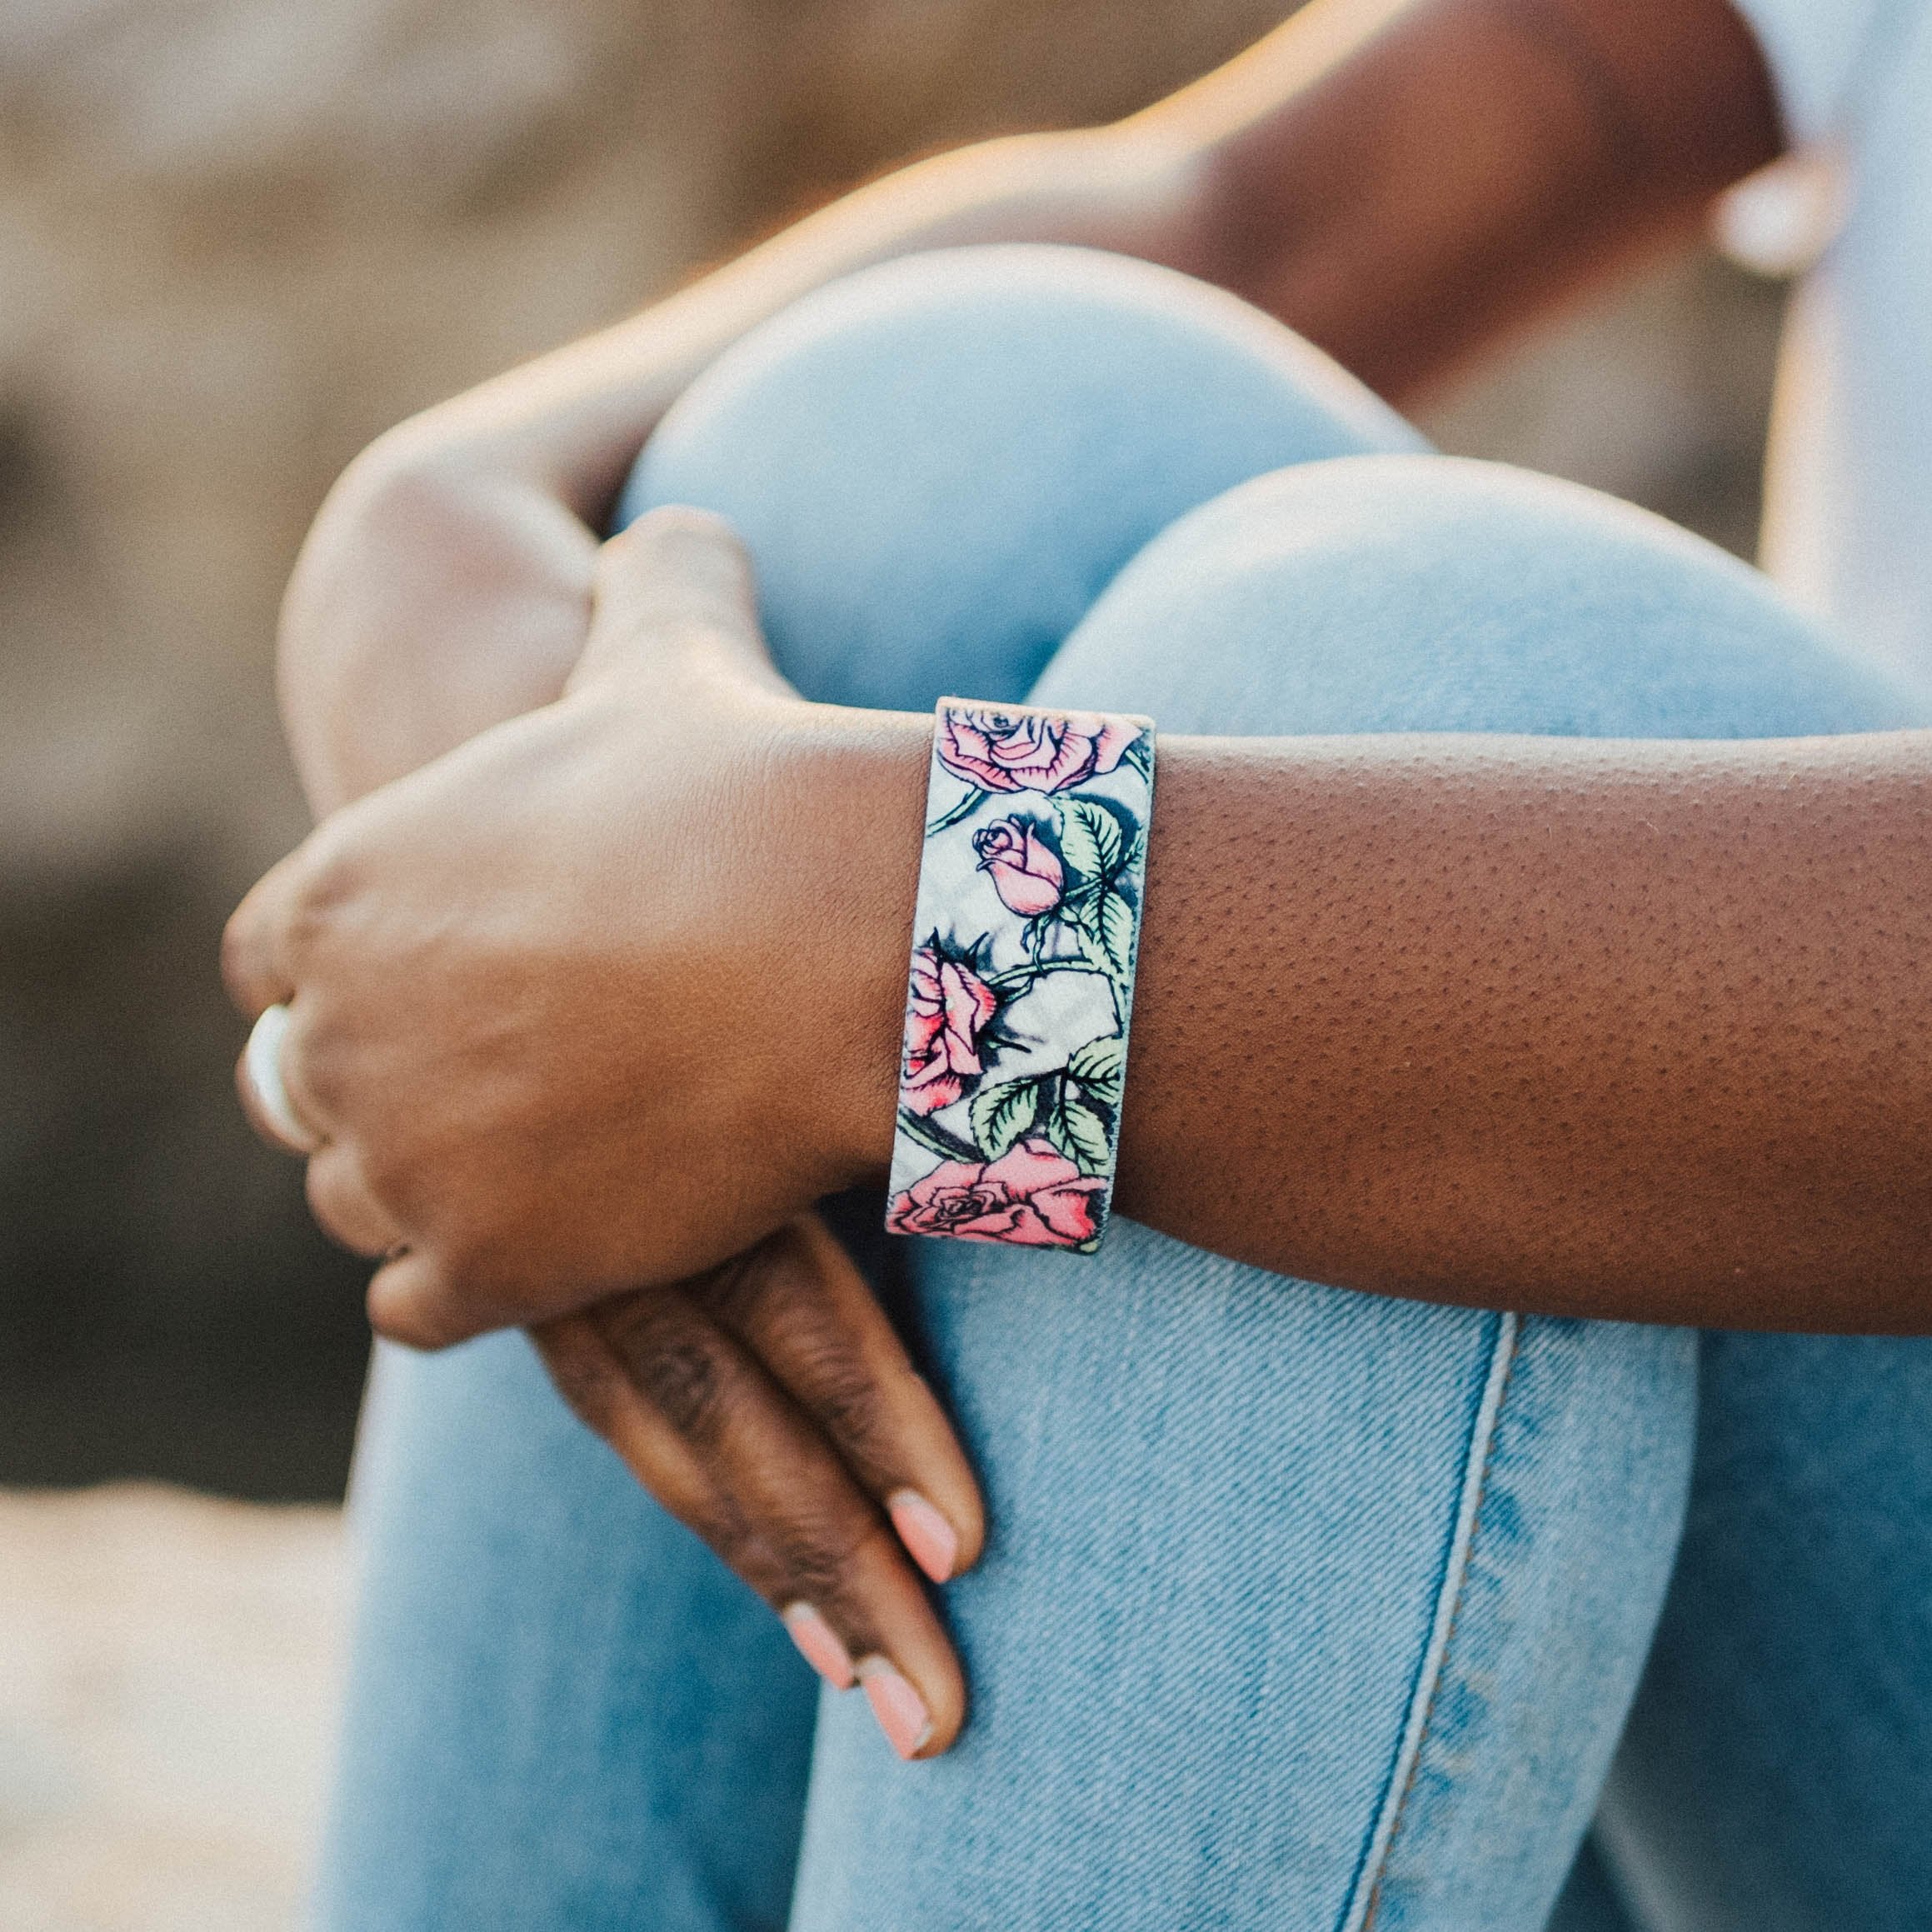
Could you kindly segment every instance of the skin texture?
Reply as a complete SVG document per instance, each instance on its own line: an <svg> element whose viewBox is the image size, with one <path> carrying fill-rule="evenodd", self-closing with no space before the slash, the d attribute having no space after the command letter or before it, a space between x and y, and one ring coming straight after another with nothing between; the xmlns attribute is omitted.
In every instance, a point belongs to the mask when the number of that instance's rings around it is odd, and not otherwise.
<svg viewBox="0 0 1932 1932"><path fill-rule="evenodd" d="M936 1505L957 1570L981 1546L980 1503L956 1443L807 1206L820 1191L883 1162L923 783L926 721L799 706L761 662L736 562L718 532L673 522L601 557L597 532L637 448L689 379L746 329L836 275L922 247L1025 238L1083 242L1166 262L1233 289L1296 327L1400 402L1698 220L1710 195L1778 151L1777 118L1755 43L1724 0L1320 0L1237 62L1119 127L987 142L901 171L836 203L631 322L529 365L392 431L344 474L306 543L283 612L280 681L292 746L318 815L436 765L332 821L237 916L227 967L245 1010L300 991L285 1074L302 1114L328 1135L310 1185L323 1225L372 1256L408 1244L371 1291L378 1328L429 1346L501 1321L529 1320L563 1391L653 1490L778 1606L817 1602L846 1656L890 1655L919 1688L938 1751L961 1721L964 1689L880 1506L908 1487ZM1705 959L1713 933L1607 874L1600 907L1555 907L1546 966L1598 965L1591 996L1559 1003L1490 970L1519 929L1461 904L1457 867L1501 866L1542 917L1539 871L1565 855L1499 834L1484 796L1561 783L1605 839L1658 820L1671 782L1600 746L1553 775L1549 746L1470 749L1464 768L1420 746L1280 751L1167 741L1122 1165L1122 1207L1199 1243L1335 1281L1458 1299L1501 1299L1565 1267L1580 1297L1650 1296L1626 1310L1681 1319L1727 1265L1741 1318L1890 1326L1920 1318L1899 1258L1911 1227L1911 1095L1883 1091L1820 1169L1805 1156L1852 1106L1844 1055L1904 1077L1910 1018L1888 952L1852 988L1793 964ZM835 879L776 801L824 795L909 829L903 863ZM841 900L844 999L769 956L804 878ZM1845 839L1906 839L1854 811L1916 783L1911 747L1857 783L1785 747ZM743 1127L804 1039L845 1073L747 1163ZM1218 978L1298 1001L1294 1065L1257 1056L1251 1019L1185 991ZM1236 958L1220 908L1237 889L1300 934L1299 957ZM1668 1061L1740 988L1752 996L1695 1094L1671 1089ZM1342 881L1418 921L1405 975L1390 967L1382 929L1350 927ZM1670 1268L1633 1288L1619 1231L1656 1211ZM1810 1081L1825 1110L1785 1121L1752 1083L1751 1066ZM1319 1147L1256 1126L1319 1091L1334 1131ZM1761 775L1698 768L1677 774L1735 794L1740 827L1768 806ZM1446 1053L1444 1026L1469 1026L1470 984L1484 986L1486 1060ZM1752 1171L1785 1186L1769 1229L1710 1211L1749 1200ZM1400 1035L1330 989L1370 969ZM1770 901L1743 901L1723 935L1770 930ZM1415 1057L1437 1070L1445 1105L1416 1115ZM1708 996L1694 1011L1629 992L1650 982ZM1842 844L1805 876L1847 891ZM1814 1056L1769 1036L1803 1010ZM1309 921L1308 877L1337 881L1333 906ZM727 842L691 856L677 843L702 822ZM1585 1169L1576 1129L1601 1134L1609 1164ZM1898 1211L1850 1228L1859 1192ZM762 1027L783 983L790 1034ZM651 1171L647 1216L618 1210ZM1720 864L1685 825L1686 860Z"/></svg>
<svg viewBox="0 0 1932 1932"><path fill-rule="evenodd" d="M1932 736L1920 732L1715 746L1412 736L1281 743L1170 740L1162 749L1161 836L1154 841L1119 1201L1125 1211L1185 1239L1300 1276L1390 1293L1540 1312L1722 1327L1925 1333L1932 1319L1932 1015L1923 977L1932 926ZM1226 1121L1269 1125L1244 1146ZM1256 1024L1268 1012L1292 1012L1292 1028Z"/></svg>

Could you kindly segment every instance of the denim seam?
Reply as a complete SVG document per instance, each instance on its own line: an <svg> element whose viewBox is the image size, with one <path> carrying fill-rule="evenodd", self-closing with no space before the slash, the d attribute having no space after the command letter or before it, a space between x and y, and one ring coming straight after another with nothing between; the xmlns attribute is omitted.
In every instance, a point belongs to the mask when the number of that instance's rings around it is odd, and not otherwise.
<svg viewBox="0 0 1932 1932"><path fill-rule="evenodd" d="M1401 1740L1376 1820L1338 1932L1372 1932L1384 1875L1414 1785L1440 1691L1463 1598L1502 1406L1515 1361L1520 1324L1516 1314L1500 1313L1484 1389L1472 1425L1462 1473L1455 1527L1440 1580L1430 1635L1411 1691Z"/></svg>

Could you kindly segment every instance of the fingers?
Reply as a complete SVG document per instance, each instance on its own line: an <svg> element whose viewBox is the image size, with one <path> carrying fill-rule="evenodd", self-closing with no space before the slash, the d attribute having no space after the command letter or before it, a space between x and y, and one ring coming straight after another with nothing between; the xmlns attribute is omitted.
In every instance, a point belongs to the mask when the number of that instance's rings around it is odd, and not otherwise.
<svg viewBox="0 0 1932 1932"><path fill-rule="evenodd" d="M986 1535L983 1503L966 1454L931 1390L914 1368L895 1329L842 1246L816 1214L801 1216L749 1252L686 1286L693 1300L736 1335L826 1433L866 1490L886 1508L906 1549L932 1581L944 1583L977 1561Z"/></svg>
<svg viewBox="0 0 1932 1932"><path fill-rule="evenodd" d="M956 1659L920 1583L878 1510L816 1428L727 1334L678 1291L646 1290L543 1325L532 1332L566 1399L616 1449L641 1482L777 1610L807 1661L841 1689L860 1682L888 1738L904 1757L935 1755L952 1743L965 1717L965 1686Z"/></svg>
<svg viewBox="0 0 1932 1932"><path fill-rule="evenodd" d="M296 991L287 956L287 940L294 910L301 894L302 876L299 852L278 864L257 882L229 919L223 934L221 959L222 976L232 1002L252 1021L269 1006L291 1000Z"/></svg>
<svg viewBox="0 0 1932 1932"><path fill-rule="evenodd" d="M512 1322L516 1319L482 1303L473 1290L459 1293L442 1263L427 1250L398 1252L375 1273L367 1292L366 1303L370 1325L377 1335L422 1351L441 1350Z"/></svg>
<svg viewBox="0 0 1932 1932"><path fill-rule="evenodd" d="M402 1225L377 1198L353 1151L337 1144L317 1148L309 1161L305 1183L312 1214L327 1234L352 1251L371 1260L396 1251L405 1238Z"/></svg>
<svg viewBox="0 0 1932 1932"><path fill-rule="evenodd" d="M722 519L695 509L667 507L649 512L604 545L599 553L589 641L570 681L572 688L649 661L673 646L699 641L723 654L733 670L776 691L795 696L771 664L759 622L752 572L743 547Z"/></svg>

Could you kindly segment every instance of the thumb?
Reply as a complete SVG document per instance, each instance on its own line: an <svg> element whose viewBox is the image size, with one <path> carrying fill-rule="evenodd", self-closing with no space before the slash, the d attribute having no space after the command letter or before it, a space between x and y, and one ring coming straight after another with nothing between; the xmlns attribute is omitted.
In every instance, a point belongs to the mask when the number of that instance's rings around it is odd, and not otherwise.
<svg viewBox="0 0 1932 1932"><path fill-rule="evenodd" d="M731 670L793 696L771 662L759 622L753 572L743 547L728 525L716 515L682 506L653 509L603 545L597 556L588 641L568 682L568 689L648 667L676 651L696 648L715 654Z"/></svg>

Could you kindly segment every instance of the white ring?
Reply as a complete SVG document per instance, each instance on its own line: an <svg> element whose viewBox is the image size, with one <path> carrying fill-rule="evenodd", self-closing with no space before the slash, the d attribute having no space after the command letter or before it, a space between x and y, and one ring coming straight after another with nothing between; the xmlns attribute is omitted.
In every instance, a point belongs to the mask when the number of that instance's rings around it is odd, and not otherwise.
<svg viewBox="0 0 1932 1932"><path fill-rule="evenodd" d="M249 1036L244 1056L245 1071L259 1108L276 1135L291 1148L305 1154L315 1153L323 1144L322 1137L302 1121L291 1103L282 1071L281 1054L292 1017L288 1006L278 1003L266 1009L257 1019Z"/></svg>

